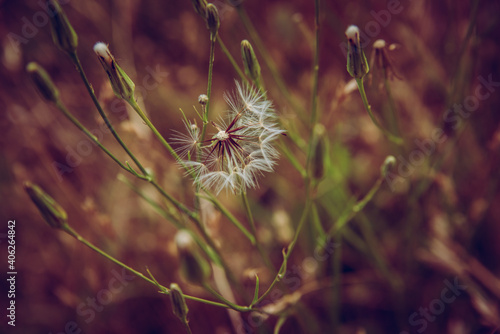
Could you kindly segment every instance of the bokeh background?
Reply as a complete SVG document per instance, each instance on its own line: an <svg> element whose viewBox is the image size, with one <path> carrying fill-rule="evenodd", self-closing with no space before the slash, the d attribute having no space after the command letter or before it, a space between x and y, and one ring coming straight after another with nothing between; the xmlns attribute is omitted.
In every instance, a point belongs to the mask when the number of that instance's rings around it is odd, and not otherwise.
<svg viewBox="0 0 500 334"><path fill-rule="evenodd" d="M498 189L500 175L499 70L499 1L438 1L322 0L319 90L320 122L327 128L328 140L324 179L317 191L318 213L322 226L328 230L344 208L368 191L379 175L379 167L389 153L397 157L398 165L370 204L345 227L351 236L342 246L338 333L494 333L499 331L500 265L500 196ZM1 258L0 285L1 333L126 333L182 333L182 326L172 313L168 298L140 279L127 280L105 305L97 305L98 312L91 312L90 301L99 296L121 269L70 237L47 226L21 187L26 179L39 184L67 210L71 225L93 243L141 272L148 268L162 284L179 283L186 293L211 299L203 290L184 282L179 275L177 255L173 239L176 230L116 177L122 171L56 110L42 101L23 70L28 61L37 61L50 73L69 109L90 129L102 134L102 142L122 160L127 159L110 134L102 132L102 123L69 58L53 45L42 1L0 1L0 126ZM123 68L141 89L140 99L157 128L168 139L174 130L182 130L181 111L194 119L198 96L206 91L210 34L188 0L152 1L119 1L64 1L62 6L79 36L79 56L97 95L122 137L167 190L193 207L192 187L167 152L123 104L116 99L91 48L98 41L106 42ZM314 2L249 0L242 3L298 106L310 111L314 30ZM397 76L390 81L398 113L399 127L407 144L402 148L393 147L371 123L347 72L341 46L346 26L354 24L370 34L365 49L369 57L374 41L380 37L396 47L390 53ZM249 194L262 242L277 267L281 262L281 249L288 244L304 204L304 184L297 170L282 156L275 173L265 175ZM302 286L311 282L323 287L303 296L301 307L291 309L308 317L291 316L280 333L332 333L334 324L330 313L335 304L331 290L335 279L333 260L307 262L314 253L315 230L309 223L291 260L292 275ZM258 272L264 288L272 280L252 246L222 217L213 211L209 229L238 278L252 292L253 272ZM237 333L228 311L189 301L192 333ZM216 1L221 17L220 35L241 67L240 41L250 39L232 3ZM6 325L7 220L16 219L16 328ZM233 89L237 74L218 46L215 52L212 117L226 109L222 94ZM261 57L263 79L284 125L294 127L301 122L273 80ZM367 88L368 98L379 118L388 106L380 75L374 74ZM436 315L423 316L421 308L436 310L444 288L457 280L468 288ZM238 197L222 193L219 198L242 220L246 219ZM429 140L436 129L443 131L444 141L425 151L419 143ZM496 83L479 89L489 96L474 106L474 97L482 79ZM270 333L276 320L272 318L248 332ZM472 111L467 116L448 112L456 105L466 103ZM130 179L141 190L161 202L149 185ZM300 162L306 161L304 152L283 137ZM297 132L307 143L309 131L297 125ZM378 14L391 8L395 11L386 19Z"/></svg>

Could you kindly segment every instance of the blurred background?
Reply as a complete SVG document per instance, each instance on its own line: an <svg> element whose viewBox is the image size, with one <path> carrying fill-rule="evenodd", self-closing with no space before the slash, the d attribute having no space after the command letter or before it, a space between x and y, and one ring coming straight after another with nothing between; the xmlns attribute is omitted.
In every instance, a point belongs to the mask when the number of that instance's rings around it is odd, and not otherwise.
<svg viewBox="0 0 500 334"><path fill-rule="evenodd" d="M312 222L307 225L289 262L288 291L309 285L314 286L291 311L281 333L393 333L494 333L500 331L499 301L500 295L500 200L499 45L499 1L436 1L322 0L321 5L319 96L320 121L327 130L325 175L317 190L317 218L327 231L349 205L366 194L379 176L379 168L387 155L394 154L398 163L373 199L346 227L340 248L315 258L318 243ZM183 333L182 323L173 315L168 297L159 294L156 287L123 274L121 269L62 232L51 229L43 220L21 186L26 179L41 186L67 210L71 226L97 246L143 273L147 266L161 284L179 283L185 293L211 299L201 288L188 284L179 276L174 227L116 177L122 170L100 151L62 115L39 97L24 70L26 63L36 60L49 72L69 110L123 161L128 158L106 130L69 58L53 45L43 1L0 1L1 60L0 65L0 133L1 251L0 294L7 295L7 221L16 219L16 328L6 325L5 315L0 325L1 333L144 333ZM182 128L181 108L191 120L196 117L198 95L206 93L210 34L189 0L153 1L119 1L61 1L62 6L79 37L78 54L99 99L122 138L172 195L194 208L192 183L178 168L168 153L121 100L117 100L91 47L98 41L109 43L110 50L138 87L138 99L166 139ZM314 34L314 2L297 1L220 1L215 2L221 18L220 36L241 67L240 42L250 38L234 6L243 6L288 88L292 101L307 113L310 109ZM389 81L397 112L399 130L406 142L402 148L392 145L372 123L346 70L344 31L349 24L359 25L366 54L370 57L375 40L382 39L393 46L389 52L395 74ZM264 175L249 196L260 238L277 269L281 262L281 251L290 241L304 205L304 181L283 154L275 173ZM209 210L209 230L238 279L252 293L255 272L259 273L263 292L273 278L250 243L223 216ZM190 323L193 333L241 333L241 321L223 309L188 301ZM267 91L285 128L307 142L310 135L256 49ZM237 73L217 45L214 65L212 119L227 109L222 94L233 89ZM368 99L380 120L389 104L382 75L373 68L367 87ZM243 314L248 333L271 333L277 319L272 317L261 323ZM238 196L221 193L220 198L237 217L247 222ZM158 194L145 183L126 176L142 191L161 203ZM302 164L306 154L286 137L282 139ZM2 296L0 307L5 314L8 300ZM339 258L341 277L335 270L334 258ZM111 290L110 281L117 276L120 283Z"/></svg>

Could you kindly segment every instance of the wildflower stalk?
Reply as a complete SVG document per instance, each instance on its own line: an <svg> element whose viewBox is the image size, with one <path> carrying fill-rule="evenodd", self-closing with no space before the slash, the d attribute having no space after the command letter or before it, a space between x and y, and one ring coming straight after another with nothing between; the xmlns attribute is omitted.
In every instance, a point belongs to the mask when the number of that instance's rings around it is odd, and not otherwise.
<svg viewBox="0 0 500 334"><path fill-rule="evenodd" d="M319 14L319 10L320 0L315 0L315 42L314 55L313 70L312 93L311 120L310 121L312 128L317 123L318 117L317 107L318 101L318 94L319 60L319 39L320 35Z"/></svg>
<svg viewBox="0 0 500 334"><path fill-rule="evenodd" d="M248 83L248 80L232 55L231 55L229 51L223 42L220 36L218 35L217 37L217 41L221 49L226 56L227 58L230 62L243 82Z"/></svg>
<svg viewBox="0 0 500 334"><path fill-rule="evenodd" d="M279 89L282 93L285 98L290 104L294 108L298 115L302 116L304 113L302 109L294 99L290 93L282 77L279 72L275 63L272 58L267 51L267 49L264 45L251 21L244 10L243 6L239 5L236 8L242 22L250 36L252 40L255 44L271 73L271 74Z"/></svg>
<svg viewBox="0 0 500 334"><path fill-rule="evenodd" d="M384 70L384 87L386 91L389 105L389 114L388 116L389 120L389 124L392 132L396 134L398 136L400 136L396 114L396 106L389 83L388 74L387 75L387 71L384 67L383 72Z"/></svg>
<svg viewBox="0 0 500 334"><path fill-rule="evenodd" d="M253 220L253 215L250 207L249 204L246 191L243 191L241 195L242 196L242 200L248 220L250 224L252 233L254 237L256 247L265 263L272 271L276 271L275 270L267 254L263 249L261 245L258 240L257 232L254 219Z"/></svg>
<svg viewBox="0 0 500 334"><path fill-rule="evenodd" d="M104 121L107 127L121 147L124 149L127 154L134 162L141 172L145 178L149 177L149 176L146 170L135 156L129 149L115 130L108 118L106 114L99 103L91 84L90 84L84 71L76 51L69 54L70 58L75 66L95 106L101 117Z"/></svg>
<svg viewBox="0 0 500 334"><path fill-rule="evenodd" d="M386 137L394 143L398 145L402 145L403 141L401 137L394 135L381 126L373 114L365 92L363 78L355 78L363 103L363 104L371 119L374 124L383 132Z"/></svg>
<svg viewBox="0 0 500 334"><path fill-rule="evenodd" d="M104 251L97 247L87 240L81 236L81 235L68 225L62 230L74 238L99 254L112 262L134 274L149 283L159 287L165 294L170 295L170 289L159 284L138 271L120 261ZM188 295L184 295L185 298L191 300L218 307L229 308L227 305L220 303Z"/></svg>
<svg viewBox="0 0 500 334"><path fill-rule="evenodd" d="M386 176L389 167L395 164L396 160L393 156L388 156L385 160L381 168L381 172L378 178L374 184L368 192L362 199L358 201L339 217L335 223L331 227L328 233L329 236L333 236L337 232L343 228L354 216L363 210L367 203L369 203L380 188Z"/></svg>
<svg viewBox="0 0 500 334"><path fill-rule="evenodd" d="M203 286L207 292L208 292L223 303L223 304L227 305L227 307L237 311L239 312L260 311L257 309L252 309L252 307L244 306L240 306L233 303L229 301L216 291L207 283L206 282Z"/></svg>
<svg viewBox="0 0 500 334"><path fill-rule="evenodd" d="M206 195L199 193L196 195L208 200L212 202L217 209L225 216L229 219L229 221L243 233L251 243L252 245L256 245L256 240L255 238L250 231L243 226L241 222L224 207L217 199L213 194L207 192Z"/></svg>
<svg viewBox="0 0 500 334"><path fill-rule="evenodd" d="M265 292L259 298L255 304L260 303L272 290L277 283L285 276L288 260L298 240L298 238L304 226L310 211L313 202L311 196L307 196L305 205L300 219L293 238L287 248L283 250L283 259L282 264L278 272L273 281ZM306 188L309 188L309 183Z"/></svg>

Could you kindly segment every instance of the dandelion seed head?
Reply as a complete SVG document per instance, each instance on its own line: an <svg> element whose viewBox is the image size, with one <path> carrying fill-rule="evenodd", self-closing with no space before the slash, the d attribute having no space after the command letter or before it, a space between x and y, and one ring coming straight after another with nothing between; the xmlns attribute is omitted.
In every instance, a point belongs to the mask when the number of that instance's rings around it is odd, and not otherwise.
<svg viewBox="0 0 500 334"><path fill-rule="evenodd" d="M236 90L224 96L229 108L225 117L221 117L217 123L212 122L213 127L217 130L209 139L200 138L200 129L193 129L194 123L185 124L188 132L187 134L176 133L173 138L177 145L179 154L183 160L183 165L189 169L188 174L194 175L194 182L210 189L217 193L223 190L228 190L234 193L238 193L248 188L254 188L258 186L258 178L266 172L273 172L279 153L272 143L284 132L276 122L276 116L271 102L265 98L261 92L250 86L236 82Z"/></svg>

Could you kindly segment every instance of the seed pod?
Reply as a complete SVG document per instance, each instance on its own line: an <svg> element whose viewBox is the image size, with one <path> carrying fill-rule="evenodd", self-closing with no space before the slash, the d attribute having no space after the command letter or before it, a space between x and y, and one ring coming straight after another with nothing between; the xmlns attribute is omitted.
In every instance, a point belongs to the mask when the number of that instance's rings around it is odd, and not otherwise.
<svg viewBox="0 0 500 334"><path fill-rule="evenodd" d="M173 312L182 322L186 323L187 321L188 308L183 294L181 289L180 288L176 283L172 283L170 286L170 298L173 311Z"/></svg>
<svg viewBox="0 0 500 334"><path fill-rule="evenodd" d="M203 106L205 106L208 102L208 96L206 94L202 94L200 95L199 95L198 99L198 103Z"/></svg>
<svg viewBox="0 0 500 334"><path fill-rule="evenodd" d="M370 67L377 69L382 70L385 78L392 78L393 76L399 79L402 79L397 73L390 58L388 54L388 49L390 50L394 45L387 46L386 42L380 38L379 40L375 41L373 45L373 49L370 61Z"/></svg>
<svg viewBox="0 0 500 334"><path fill-rule="evenodd" d="M246 75L250 77L254 83L259 82L260 80L261 70L260 65L252 47L248 40L243 40L241 43L241 50L244 67Z"/></svg>
<svg viewBox="0 0 500 334"><path fill-rule="evenodd" d="M78 37L72 26L66 16L64 12L59 4L56 0L49 0L47 6L52 15L48 15L50 16L51 29L53 41L56 46L63 51L71 55L76 52L76 50L78 43Z"/></svg>
<svg viewBox="0 0 500 334"><path fill-rule="evenodd" d="M211 3L206 6L206 21L207 27L210 32L211 40L214 41L216 40L218 30L220 26L220 22L218 10L217 10L216 6Z"/></svg>
<svg viewBox="0 0 500 334"><path fill-rule="evenodd" d="M49 195L39 187L29 182L24 182L24 188L33 202L37 207L45 221L53 228L58 229L64 229L65 226L67 226L67 214L63 208Z"/></svg>
<svg viewBox="0 0 500 334"><path fill-rule="evenodd" d="M352 25L347 28L345 33L348 40L347 65L347 69L349 73L353 78L358 79L362 79L369 71L369 66L365 55L361 47L359 35L359 30L357 26Z"/></svg>
<svg viewBox="0 0 500 334"><path fill-rule="evenodd" d="M30 62L26 67L26 70L30 76L36 87L41 96L48 101L56 104L59 100L59 92L57 88L56 88L47 72L38 64L34 62Z"/></svg>
<svg viewBox="0 0 500 334"><path fill-rule="evenodd" d="M101 42L99 42L94 45L94 50L101 64L106 72L108 76L114 92L117 97L125 100L126 101L130 101L134 99L135 84L133 82L117 63L112 55L109 50L107 45Z"/></svg>

